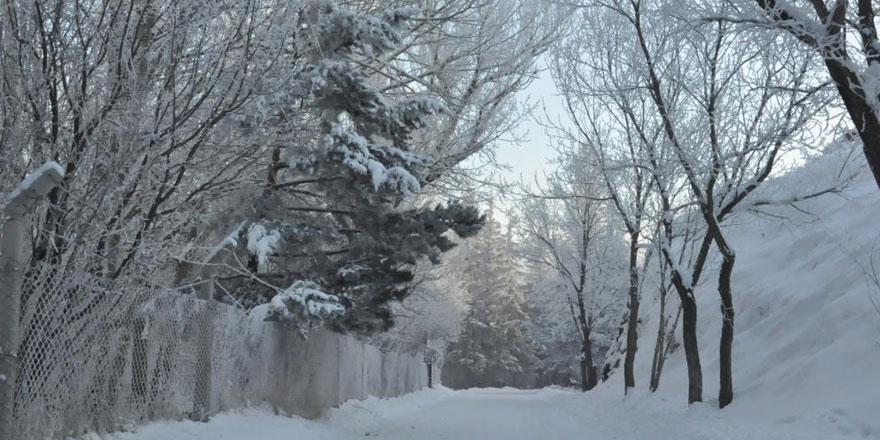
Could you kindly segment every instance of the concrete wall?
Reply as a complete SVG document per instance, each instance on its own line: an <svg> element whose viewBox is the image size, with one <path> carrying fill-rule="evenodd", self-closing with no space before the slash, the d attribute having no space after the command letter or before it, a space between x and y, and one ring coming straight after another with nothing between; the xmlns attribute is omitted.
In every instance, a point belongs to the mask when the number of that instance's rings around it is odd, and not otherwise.
<svg viewBox="0 0 880 440"><path fill-rule="evenodd" d="M363 399L369 396L390 397L412 392L427 386L427 372L421 353L382 352L377 347L363 343L350 336L338 334L322 328L312 332L307 340L280 326L268 331L274 334L270 338L278 341L270 363L274 366L276 377L266 384L269 388L263 400L282 412L311 418L319 416L327 409L352 399Z"/></svg>

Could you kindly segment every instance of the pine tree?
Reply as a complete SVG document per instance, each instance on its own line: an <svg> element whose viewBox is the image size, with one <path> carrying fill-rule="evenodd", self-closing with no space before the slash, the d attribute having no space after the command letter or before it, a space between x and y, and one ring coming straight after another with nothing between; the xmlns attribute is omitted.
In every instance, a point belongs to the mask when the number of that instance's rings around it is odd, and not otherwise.
<svg viewBox="0 0 880 440"><path fill-rule="evenodd" d="M291 137L263 192L243 202L243 215L256 223L248 229L248 250L251 254L250 272L259 275L271 269L273 285L291 286L278 294L273 288L244 283L237 289L252 305L271 301L275 318L294 320L309 327L314 317L338 331L368 334L387 330L394 324L389 302L402 300L410 294L416 265L426 260L436 264L442 254L455 246L448 232L466 239L479 231L484 220L477 209L453 201L430 208L408 208L403 202L417 193L427 181L433 158L417 153L416 134L446 110L439 102L428 97L403 98L386 96L360 66L363 60L374 60L395 49L408 33L407 23L419 12L414 8L398 8L366 16L316 0L303 8L294 45L300 61L304 60L288 93L288 98L268 106L279 114L309 113L311 120L298 130L314 132L313 138ZM282 116L270 120L282 127Z"/></svg>
<svg viewBox="0 0 880 440"><path fill-rule="evenodd" d="M462 386L496 386L510 384L515 374L528 371L536 360L533 348L525 330L526 316L523 291L525 287L520 277L518 264L510 248L510 237L501 232L501 226L495 221L490 219L483 231L469 243L467 261L462 273L463 285L468 297L469 311L458 340L450 346L447 356L447 366L456 371L463 372L465 377L459 378Z"/></svg>

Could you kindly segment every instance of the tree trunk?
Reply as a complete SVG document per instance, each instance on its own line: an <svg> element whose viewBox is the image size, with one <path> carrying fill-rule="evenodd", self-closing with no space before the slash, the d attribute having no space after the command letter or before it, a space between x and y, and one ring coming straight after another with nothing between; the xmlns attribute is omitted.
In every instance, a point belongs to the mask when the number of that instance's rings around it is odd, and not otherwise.
<svg viewBox="0 0 880 440"><path fill-rule="evenodd" d="M726 252L724 256L719 276L719 293L721 297L721 310L723 319L720 346L720 374L719 407L723 408L731 403L733 397L732 374L732 350L734 334L734 310L731 285L731 277L736 256L731 252Z"/></svg>
<svg viewBox="0 0 880 440"><path fill-rule="evenodd" d="M216 302L214 298L214 277L208 277L197 286L198 298L204 301L203 308L197 316L198 317L196 341L197 341L196 372L193 410L190 418L194 421L207 422L212 412L212 390L214 334L214 321L216 313Z"/></svg>
<svg viewBox="0 0 880 440"><path fill-rule="evenodd" d="M629 290L629 317L627 327L627 341L624 365L625 387L625 395L630 388L635 388L634 365L634 360L637 349L639 304L637 255L638 249L638 233L630 233L629 266L630 283Z"/></svg>
<svg viewBox="0 0 880 440"><path fill-rule="evenodd" d="M588 316L584 299L583 292L577 292L578 318L578 322L581 332L581 358L580 362L581 378L581 387L582 391L588 391L595 387L597 382L595 365L593 365L592 352L591 330L592 324L592 316Z"/></svg>
<svg viewBox="0 0 880 440"><path fill-rule="evenodd" d="M826 58L825 63L829 73L834 81L842 100L863 144L863 150L876 183L880 188L880 120L862 93L856 92L862 88L861 80L855 72L840 60Z"/></svg>
<svg viewBox="0 0 880 440"><path fill-rule="evenodd" d="M196 286L197 298L204 302L203 309L199 315L196 329L197 353L197 363L196 384L194 392L194 404L191 419L195 421L207 421L213 409L212 404L213 385L212 380L215 317L217 312L217 303L214 298L215 292L215 277L219 267L223 265L233 251L236 242L227 238L231 237L237 237L245 223L240 223L232 233L225 239L207 256L200 269L201 275L201 280Z"/></svg>
<svg viewBox="0 0 880 440"><path fill-rule="evenodd" d="M656 391L659 385L659 381L661 358L664 354L664 344L666 332L665 299L665 295L661 294L660 313L660 317L652 364L650 383L650 389L652 392Z"/></svg>
<svg viewBox="0 0 880 440"><path fill-rule="evenodd" d="M579 363L580 367L580 378L581 388L582 392L588 391L588 374L587 361L582 353L581 358Z"/></svg>
<svg viewBox="0 0 880 440"><path fill-rule="evenodd" d="M697 315L697 308L692 288L685 284L679 272L673 270L671 279L681 302L683 320L682 331L682 336L685 353L688 375L689 384L688 389L688 403L702 402L702 374L696 333Z"/></svg>
<svg viewBox="0 0 880 440"><path fill-rule="evenodd" d="M581 375L585 381L582 387L585 392L594 388L598 382L596 366L594 366L592 354L591 328L592 324L592 319L587 319L587 326L584 330L584 341L582 345L582 356L583 354L582 368L585 372Z"/></svg>
<svg viewBox="0 0 880 440"><path fill-rule="evenodd" d="M688 372L689 385L688 390L688 403L702 402L702 374L696 333L697 315L697 307L693 295L689 291L690 295L683 295L682 300L683 322L682 330L683 342L685 353Z"/></svg>
<svg viewBox="0 0 880 440"><path fill-rule="evenodd" d="M679 306L675 319L672 324L672 326L667 329L665 333L666 339L664 342L664 346L660 355L659 354L656 370L656 375L657 379L654 391L659 387L659 382L667 356L671 353L674 346L675 334L681 315L682 308Z"/></svg>

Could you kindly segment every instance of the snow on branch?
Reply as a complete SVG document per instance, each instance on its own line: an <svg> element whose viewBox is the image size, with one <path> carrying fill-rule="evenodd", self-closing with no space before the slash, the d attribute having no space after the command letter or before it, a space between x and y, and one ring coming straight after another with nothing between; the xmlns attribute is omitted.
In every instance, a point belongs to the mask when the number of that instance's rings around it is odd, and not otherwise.
<svg viewBox="0 0 880 440"><path fill-rule="evenodd" d="M245 223L243 222L237 225L230 234L229 234L216 246L211 249L204 261L206 265L216 265L222 251L228 249L232 249L238 245L237 238L239 236L241 229Z"/></svg>
<svg viewBox="0 0 880 440"><path fill-rule="evenodd" d="M290 287L274 296L269 304L270 314L267 320L294 320L301 319L308 323L313 319L322 320L344 314L346 309L340 304L337 296L328 294L322 291L322 287L312 281L297 280Z"/></svg>
<svg viewBox="0 0 880 440"><path fill-rule="evenodd" d="M427 162L422 157L393 147L383 146L372 143L362 136L344 129L340 125L335 125L324 139L324 148L328 153L340 155L341 162L356 173L370 176L374 190L378 191L385 186L397 191L406 196L410 196L420 191L421 187L419 181L405 166L411 167L421 165ZM388 165L381 160L399 162L399 165Z"/></svg>
<svg viewBox="0 0 880 440"><path fill-rule="evenodd" d="M268 231L262 224L256 223L249 227L247 238L247 249L249 253L257 258L258 272L265 272L268 262L268 257L275 251L279 244L281 236L279 230Z"/></svg>
<svg viewBox="0 0 880 440"><path fill-rule="evenodd" d="M303 28L310 38L305 40L311 42L312 50L323 56L336 52L349 53L359 52L367 56L375 56L392 50L398 47L407 33L407 23L422 12L418 7L403 7L391 9L377 15L359 15L352 11L341 9L329 3L315 1L306 11L306 23Z"/></svg>

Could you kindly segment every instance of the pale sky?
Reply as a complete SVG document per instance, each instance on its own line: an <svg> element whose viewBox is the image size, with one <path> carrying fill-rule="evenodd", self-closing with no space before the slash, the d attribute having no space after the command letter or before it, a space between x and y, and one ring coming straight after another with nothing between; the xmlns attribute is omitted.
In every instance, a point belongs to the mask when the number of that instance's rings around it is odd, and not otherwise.
<svg viewBox="0 0 880 440"><path fill-rule="evenodd" d="M497 151L497 161L511 166L512 170L501 174L505 179L519 181L521 177L528 182L534 181L534 176L537 172L540 175L552 169L548 161L555 156L555 152L550 146L550 138L545 134L545 129L533 119L537 118L544 119L544 108L553 119L564 118L563 108L554 83L548 70L543 70L527 89L520 93L520 97L538 105L533 115L521 124L517 133L518 137L525 137L526 141L519 145L511 142L505 142L500 145Z"/></svg>

